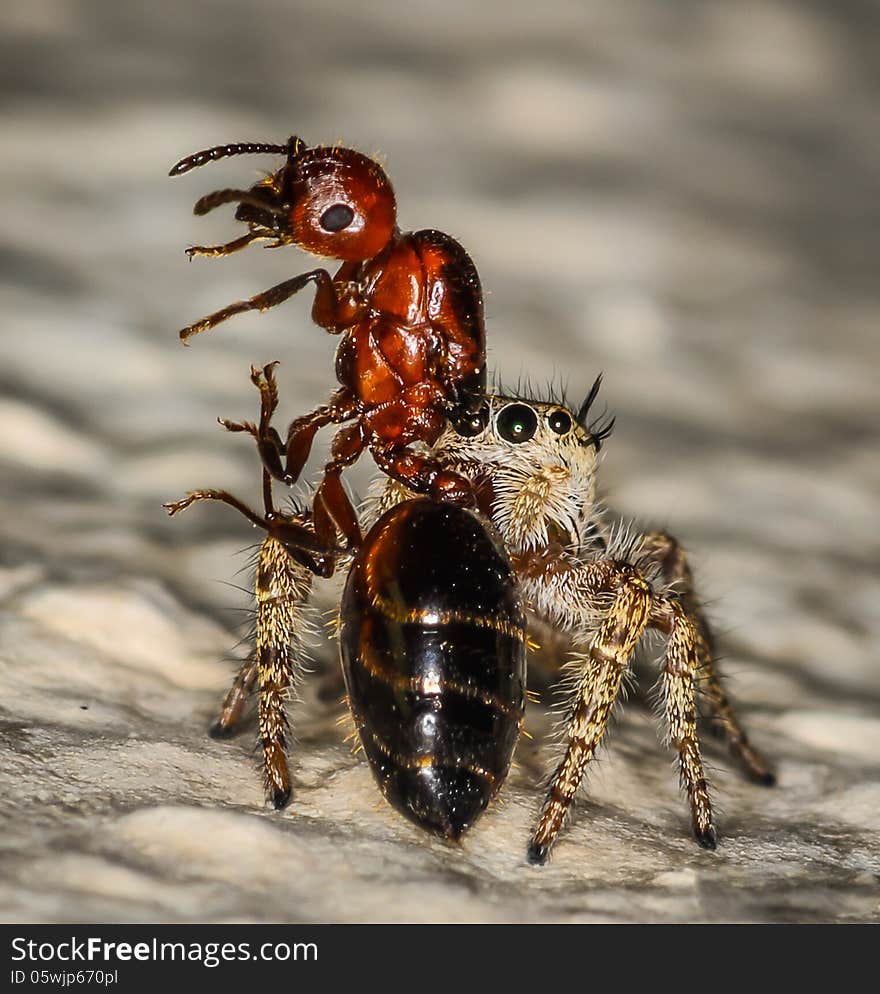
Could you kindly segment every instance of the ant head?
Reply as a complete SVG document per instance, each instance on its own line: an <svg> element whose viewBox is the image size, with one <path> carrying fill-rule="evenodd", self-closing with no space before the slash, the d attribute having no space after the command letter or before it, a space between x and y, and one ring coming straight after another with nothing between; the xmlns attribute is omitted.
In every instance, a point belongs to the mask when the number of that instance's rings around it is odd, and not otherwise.
<svg viewBox="0 0 880 994"><path fill-rule="evenodd" d="M299 246L316 255L352 261L369 259L380 253L390 241L396 226L396 207L393 189L385 173L375 161L351 149L328 146L319 146L306 149L290 159L285 169L285 199L290 206L289 217L293 239Z"/></svg>

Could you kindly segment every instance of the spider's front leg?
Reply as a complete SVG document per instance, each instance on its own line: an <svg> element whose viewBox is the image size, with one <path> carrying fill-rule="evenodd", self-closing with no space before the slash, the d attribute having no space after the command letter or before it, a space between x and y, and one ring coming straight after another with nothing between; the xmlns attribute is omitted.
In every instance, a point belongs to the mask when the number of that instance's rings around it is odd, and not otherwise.
<svg viewBox="0 0 880 994"><path fill-rule="evenodd" d="M650 587L634 570L621 576L611 608L592 640L575 650L583 668L566 721L567 751L553 774L542 812L528 848L527 859L534 864L543 864L562 827L585 773L601 742L618 695L628 662L647 625L651 601ZM556 612L566 614L573 630L577 625L572 610L579 614L583 607L583 594L593 601L610 579L608 571L595 562L581 566L562 560L550 565L538 582L545 586L544 595L554 597ZM560 589L579 604L566 607L559 603Z"/></svg>
<svg viewBox="0 0 880 994"><path fill-rule="evenodd" d="M233 507L267 533L257 553L255 577L256 618L254 652L242 667L223 702L218 720L211 728L212 737L227 737L238 723L255 684L259 682L259 726L264 765L266 790L276 809L284 807L290 799L291 785L287 759L288 722L285 703L298 675L309 628L306 613L314 575L328 576L332 574L339 549L324 546L313 532L310 514L280 514L274 508L270 473L263 469L264 517L224 491L207 490L191 492L185 499L164 505L172 516L195 503L206 500L220 501Z"/></svg>
<svg viewBox="0 0 880 994"><path fill-rule="evenodd" d="M310 629L306 613L312 582L312 572L292 558L286 548L270 535L263 540L258 553L255 576L256 617L253 653L242 666L224 700L217 720L209 732L214 738L226 738L233 734L241 719L246 703L256 684L259 688L259 728L264 767L266 791L276 809L283 808L289 801L291 789L287 755L289 725L285 703L301 672L307 635Z"/></svg>
<svg viewBox="0 0 880 994"><path fill-rule="evenodd" d="M295 684L301 669L308 625L305 613L312 584L312 572L292 558L284 545L268 535L259 549L255 579L256 613L254 659L259 677L259 728L267 793L276 809L282 809L290 799L291 785L287 759L288 727L286 700Z"/></svg>
<svg viewBox="0 0 880 994"><path fill-rule="evenodd" d="M664 532L645 535L641 552L648 555L660 568L666 582L676 588L682 605L695 624L700 677L698 692L715 721L712 727L723 735L733 756L739 761L750 779L762 785L773 786L777 780L768 763L751 744L724 690L715 657L715 639L695 592L692 572L683 549L674 537Z"/></svg>
<svg viewBox="0 0 880 994"><path fill-rule="evenodd" d="M253 655L244 663L223 702L219 717L211 729L212 737L230 736L240 720L249 695L258 681L259 687L259 727L267 793L277 809L284 807L290 799L291 787L287 759L288 724L285 703L299 673L309 626L306 615L314 575L330 575L337 550L328 550L325 555L302 548L303 537L311 536L308 515L278 515L267 500L265 520L223 491L195 491L180 501L167 504L166 508L172 516L194 503L204 500L219 500L234 507L268 533L262 541L257 555L255 577L256 616Z"/></svg>
<svg viewBox="0 0 880 994"><path fill-rule="evenodd" d="M681 605L673 599L656 597L646 579L630 564L605 558L580 563L559 550L550 550L519 562L524 588L532 603L548 605L571 636L581 671L566 722L567 751L553 774L542 812L528 848L529 862L543 864L558 836L585 773L602 740L626 670L638 642L649 626L664 632L669 637L663 675L665 714L670 740L677 749L682 780L688 794L696 839L706 848L715 848L715 835L709 797L696 735L695 686L698 666L696 628ZM598 627L593 619L602 611Z"/></svg>
<svg viewBox="0 0 880 994"><path fill-rule="evenodd" d="M696 626L682 605L675 598L654 598L649 624L668 636L662 681L664 712L668 738L678 751L681 784L686 790L691 810L694 837L706 849L716 849L717 835L713 823L711 803L697 736L696 692L699 675L698 636Z"/></svg>

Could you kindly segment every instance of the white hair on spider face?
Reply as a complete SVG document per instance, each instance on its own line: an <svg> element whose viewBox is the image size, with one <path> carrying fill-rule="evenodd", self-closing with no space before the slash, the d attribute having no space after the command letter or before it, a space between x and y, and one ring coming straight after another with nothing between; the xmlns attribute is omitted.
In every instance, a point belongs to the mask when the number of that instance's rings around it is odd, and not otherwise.
<svg viewBox="0 0 880 994"><path fill-rule="evenodd" d="M586 417L599 385L597 381L577 415L559 403L536 401L498 395L488 395L484 409L466 426L460 422L446 430L434 447L445 466L473 479L478 487L483 480L491 489L492 520L511 552L533 550L556 541L566 547L581 548L589 535L591 523L597 515L595 479L602 439L610 432L611 425L587 427Z"/></svg>

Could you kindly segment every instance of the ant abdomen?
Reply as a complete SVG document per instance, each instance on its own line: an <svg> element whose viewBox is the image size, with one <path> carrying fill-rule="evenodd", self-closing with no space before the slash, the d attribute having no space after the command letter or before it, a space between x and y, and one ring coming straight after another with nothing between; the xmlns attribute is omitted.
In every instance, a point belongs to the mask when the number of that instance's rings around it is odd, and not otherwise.
<svg viewBox="0 0 880 994"><path fill-rule="evenodd" d="M514 574L503 549L471 511L427 500L413 500L391 508L369 532L349 572L341 607L341 652L349 702L366 757L384 795L397 810L421 827L449 839L458 839L478 818L507 776L524 713L526 621Z"/></svg>

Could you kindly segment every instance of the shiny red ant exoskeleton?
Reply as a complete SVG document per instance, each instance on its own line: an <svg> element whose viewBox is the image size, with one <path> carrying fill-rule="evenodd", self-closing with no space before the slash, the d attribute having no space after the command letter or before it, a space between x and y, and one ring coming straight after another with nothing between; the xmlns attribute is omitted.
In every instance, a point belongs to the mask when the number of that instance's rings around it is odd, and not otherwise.
<svg viewBox="0 0 880 994"><path fill-rule="evenodd" d="M336 371L341 387L327 404L291 423L284 441L275 430L228 423L230 430L246 430L255 436L265 465L274 477L289 484L299 479L317 431L326 425L355 422L338 433L313 504L316 535L331 548L337 543L337 527L351 548L361 540L356 514L341 483L341 472L368 448L380 469L416 492L461 505L474 504L471 484L458 474L442 469L429 454L412 449L412 443L434 444L448 417L473 421L485 386L485 336L481 287L476 268L464 249L451 237L434 229L404 233L397 228L395 196L390 182L378 163L355 150L333 146L309 147L295 135L286 144L238 143L215 147L184 158L171 169L172 177L227 156L257 153L286 154L284 166L249 189L222 189L204 196L195 203L194 214L203 215L223 204L237 203L236 218L249 226L248 233L224 245L190 247L188 255L226 256L258 240L270 240L271 247L294 245L316 255L343 260L334 277L323 268L303 273L245 301L235 302L180 331L183 342L241 312L272 308L312 283L317 288L311 316L320 327L343 336L336 353Z"/></svg>

